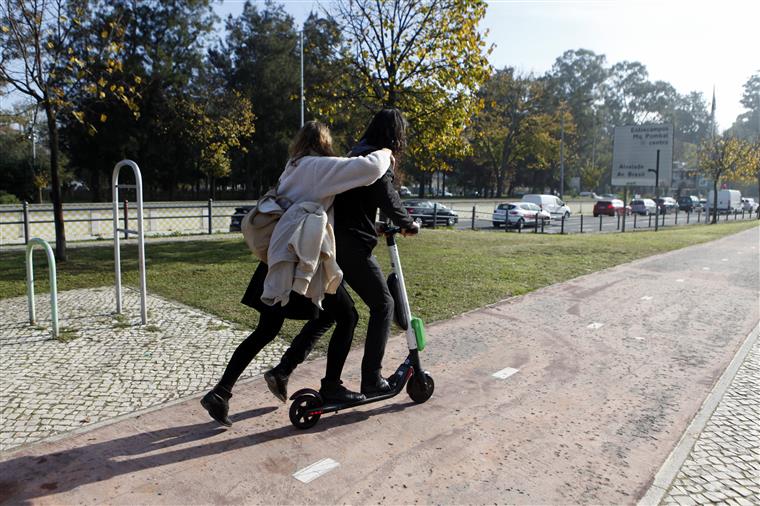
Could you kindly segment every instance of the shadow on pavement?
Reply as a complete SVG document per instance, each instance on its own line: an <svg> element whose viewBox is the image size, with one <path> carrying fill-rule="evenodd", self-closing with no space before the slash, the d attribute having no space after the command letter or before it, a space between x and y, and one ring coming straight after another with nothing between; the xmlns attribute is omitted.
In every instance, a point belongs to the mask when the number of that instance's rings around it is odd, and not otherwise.
<svg viewBox="0 0 760 506"><path fill-rule="evenodd" d="M312 429L301 431L289 425L258 433L214 441L207 440L225 434L226 430L212 422L166 428L43 455L23 456L0 462L0 504L29 503L38 498L71 490L90 483L107 480L113 477L214 455L289 437L328 430L334 427L364 421L375 415L402 411L415 403L407 403L386 405L370 410L348 412L325 417ZM277 407L264 407L229 416L236 423L275 411ZM180 445L191 445L180 449L171 449Z"/></svg>

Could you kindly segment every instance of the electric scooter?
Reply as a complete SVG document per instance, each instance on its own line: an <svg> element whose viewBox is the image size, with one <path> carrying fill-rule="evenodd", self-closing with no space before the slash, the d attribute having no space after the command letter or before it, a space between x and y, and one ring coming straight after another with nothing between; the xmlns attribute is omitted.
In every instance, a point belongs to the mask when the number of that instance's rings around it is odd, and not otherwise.
<svg viewBox="0 0 760 506"><path fill-rule="evenodd" d="M388 278L388 286L394 301L394 318L399 327L405 330L409 353L405 360L387 380L391 388L390 392L367 397L362 401L347 403L324 403L320 393L313 389L302 389L294 393L290 398L293 402L289 410L290 421L296 428L305 429L313 427L319 420L321 415L384 400L398 395L406 385L406 392L415 403L425 403L434 393L434 382L432 376L422 369L419 354L425 347L424 325L421 319L412 317L400 262L395 236L402 231L399 227L384 225L378 230L385 235L386 243L389 248L392 272Z"/></svg>

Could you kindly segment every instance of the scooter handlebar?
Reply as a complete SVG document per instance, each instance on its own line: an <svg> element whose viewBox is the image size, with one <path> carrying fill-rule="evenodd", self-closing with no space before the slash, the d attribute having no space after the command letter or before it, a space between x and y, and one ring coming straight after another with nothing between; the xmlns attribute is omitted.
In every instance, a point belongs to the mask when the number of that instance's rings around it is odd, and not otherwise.
<svg viewBox="0 0 760 506"><path fill-rule="evenodd" d="M394 235L402 232L402 229L400 227L386 223L381 222L376 224L376 229L378 234L382 234L387 236L390 235Z"/></svg>

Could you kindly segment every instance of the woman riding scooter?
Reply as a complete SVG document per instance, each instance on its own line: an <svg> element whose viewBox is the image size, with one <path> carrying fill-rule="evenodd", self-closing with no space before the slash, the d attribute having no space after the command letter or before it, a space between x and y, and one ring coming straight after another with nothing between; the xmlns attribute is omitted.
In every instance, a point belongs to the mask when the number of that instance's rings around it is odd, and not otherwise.
<svg viewBox="0 0 760 506"><path fill-rule="evenodd" d="M377 244L376 219L378 208L408 235L416 234L420 227L407 213L393 184L393 170L388 170L382 177L369 186L352 189L337 196L334 205L336 247L338 264L343 272L345 281L368 306L370 313L364 354L361 367L361 392L367 396L380 395L390 392L391 388L381 372L383 358L393 315L394 302L379 264L372 252ZM349 156L362 156L382 148L390 149L398 162L406 146L406 121L399 109L384 109L375 114L359 142L351 151Z"/></svg>

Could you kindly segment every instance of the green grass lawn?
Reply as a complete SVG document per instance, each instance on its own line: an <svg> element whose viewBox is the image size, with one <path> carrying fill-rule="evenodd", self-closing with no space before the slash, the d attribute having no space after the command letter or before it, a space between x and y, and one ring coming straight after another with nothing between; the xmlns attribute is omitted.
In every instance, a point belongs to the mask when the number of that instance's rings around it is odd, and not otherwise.
<svg viewBox="0 0 760 506"><path fill-rule="evenodd" d="M413 313L427 322L444 319L505 298L640 258L711 240L757 226L757 221L721 223L715 226L693 226L667 229L657 232L557 235L502 233L443 230L425 230L418 238L399 238L399 247ZM237 323L242 328L254 328L259 313L238 303L257 264L241 240L204 241L146 244L148 291L196 307ZM69 262L58 265L58 290L113 285L113 248L105 246L69 249ZM25 295L24 253L20 252L0 252L0 298ZM125 246L122 251L124 283L133 286L137 284L136 246ZM44 254L35 252L35 271L38 294L48 290ZM361 319L355 343L362 342L366 327L367 315L366 306L355 296ZM283 330L283 337L290 337L298 331L302 322L288 322ZM387 250L382 243L375 251L388 274Z"/></svg>

